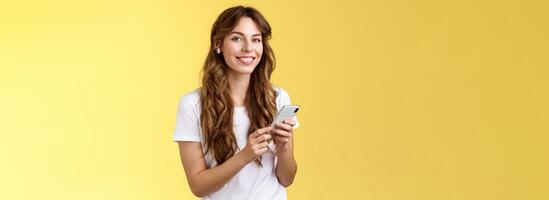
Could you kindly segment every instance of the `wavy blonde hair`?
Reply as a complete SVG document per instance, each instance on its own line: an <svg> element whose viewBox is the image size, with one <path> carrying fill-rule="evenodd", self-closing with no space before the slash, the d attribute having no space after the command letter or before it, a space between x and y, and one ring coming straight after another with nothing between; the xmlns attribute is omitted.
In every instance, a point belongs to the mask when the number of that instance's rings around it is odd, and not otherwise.
<svg viewBox="0 0 549 200"><path fill-rule="evenodd" d="M270 81L271 75L275 68L275 56L268 42L271 37L271 27L264 17L255 9L250 7L236 6L227 9L220 14L212 26L211 35L211 46L202 70L202 87L200 91L201 105L201 128L205 141L206 153L212 152L213 156L219 165L223 163L230 158L239 150L233 130L233 102L230 95L230 89L227 77L229 67L224 60L223 55L214 53L215 43L222 43L223 39L232 31L242 17L250 17L255 23L262 35L263 51L260 61L252 73L250 79L248 90L246 95L245 104L250 122L250 126L248 130L248 136L256 130L268 126L273 119L276 112L276 93ZM255 162L261 167L261 156Z"/></svg>

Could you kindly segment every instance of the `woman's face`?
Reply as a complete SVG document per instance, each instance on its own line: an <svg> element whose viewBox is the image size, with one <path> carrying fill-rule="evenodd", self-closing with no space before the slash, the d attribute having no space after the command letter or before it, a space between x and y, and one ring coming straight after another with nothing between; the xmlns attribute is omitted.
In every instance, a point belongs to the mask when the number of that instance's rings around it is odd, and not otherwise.
<svg viewBox="0 0 549 200"><path fill-rule="evenodd" d="M248 17L242 17L234 29L224 38L221 50L225 60L231 71L242 74L251 74L261 59L263 51L263 46L261 33L252 19Z"/></svg>

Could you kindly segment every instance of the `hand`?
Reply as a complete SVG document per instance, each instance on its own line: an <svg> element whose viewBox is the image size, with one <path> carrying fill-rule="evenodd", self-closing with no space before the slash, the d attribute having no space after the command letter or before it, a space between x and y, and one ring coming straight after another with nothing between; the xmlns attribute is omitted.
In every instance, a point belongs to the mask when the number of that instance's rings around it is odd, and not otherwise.
<svg viewBox="0 0 549 200"><path fill-rule="evenodd" d="M290 147L292 145L287 145L292 143L293 139L293 126L297 123L293 120L291 119L287 119L280 123L279 123L275 125L275 129L272 129L271 132L273 136L273 140L274 140L277 147L277 149Z"/></svg>
<svg viewBox="0 0 549 200"><path fill-rule="evenodd" d="M267 148L268 143L267 141L271 139L272 136L269 133L268 135L269 131L273 128L269 127L265 127L257 130L253 132L253 133L249 135L248 140L246 146L242 151L242 152L247 157L249 162L255 160L261 155L267 151L268 151L268 146Z"/></svg>

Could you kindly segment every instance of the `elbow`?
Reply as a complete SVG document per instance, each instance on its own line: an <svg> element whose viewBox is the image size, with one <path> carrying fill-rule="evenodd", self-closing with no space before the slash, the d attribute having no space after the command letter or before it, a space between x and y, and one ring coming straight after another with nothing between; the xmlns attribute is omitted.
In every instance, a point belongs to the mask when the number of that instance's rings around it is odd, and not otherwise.
<svg viewBox="0 0 549 200"><path fill-rule="evenodd" d="M293 182L293 180L290 180L286 181L280 182L281 185L285 187L289 187Z"/></svg>
<svg viewBox="0 0 549 200"><path fill-rule="evenodd" d="M197 197L201 198L207 195L207 194L203 187L200 186L200 185L193 181L189 181L189 186L192 193Z"/></svg>
<svg viewBox="0 0 549 200"><path fill-rule="evenodd" d="M286 187L290 187L291 184L292 186L293 181L289 181L286 183L279 183L283 186Z"/></svg>
<svg viewBox="0 0 549 200"><path fill-rule="evenodd" d="M293 182L294 181L294 177L292 176L293 177L281 178L279 176L278 181L281 185L285 187L289 187Z"/></svg>
<svg viewBox="0 0 549 200"><path fill-rule="evenodd" d="M281 185L285 187L289 187L294 181L295 176L297 172L297 166L294 166L296 167L292 169L290 173L284 173L281 171L277 171L277 177L278 181Z"/></svg>
<svg viewBox="0 0 549 200"><path fill-rule="evenodd" d="M192 192L195 196L199 198L203 198L205 195L201 193L193 192Z"/></svg>
<svg viewBox="0 0 549 200"><path fill-rule="evenodd" d="M206 196L205 192L199 189L195 186L196 187L191 186L191 191L193 194L194 195L199 198L201 198L205 196Z"/></svg>

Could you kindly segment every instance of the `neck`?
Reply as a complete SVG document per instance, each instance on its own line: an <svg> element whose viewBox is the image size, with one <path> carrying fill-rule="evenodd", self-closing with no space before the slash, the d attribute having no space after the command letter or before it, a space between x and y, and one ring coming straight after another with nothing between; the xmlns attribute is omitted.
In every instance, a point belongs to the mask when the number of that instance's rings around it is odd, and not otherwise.
<svg viewBox="0 0 549 200"><path fill-rule="evenodd" d="M236 106L244 106L247 92L250 80L251 74L242 74L230 72L228 74L228 78L230 90L230 93L235 107Z"/></svg>

